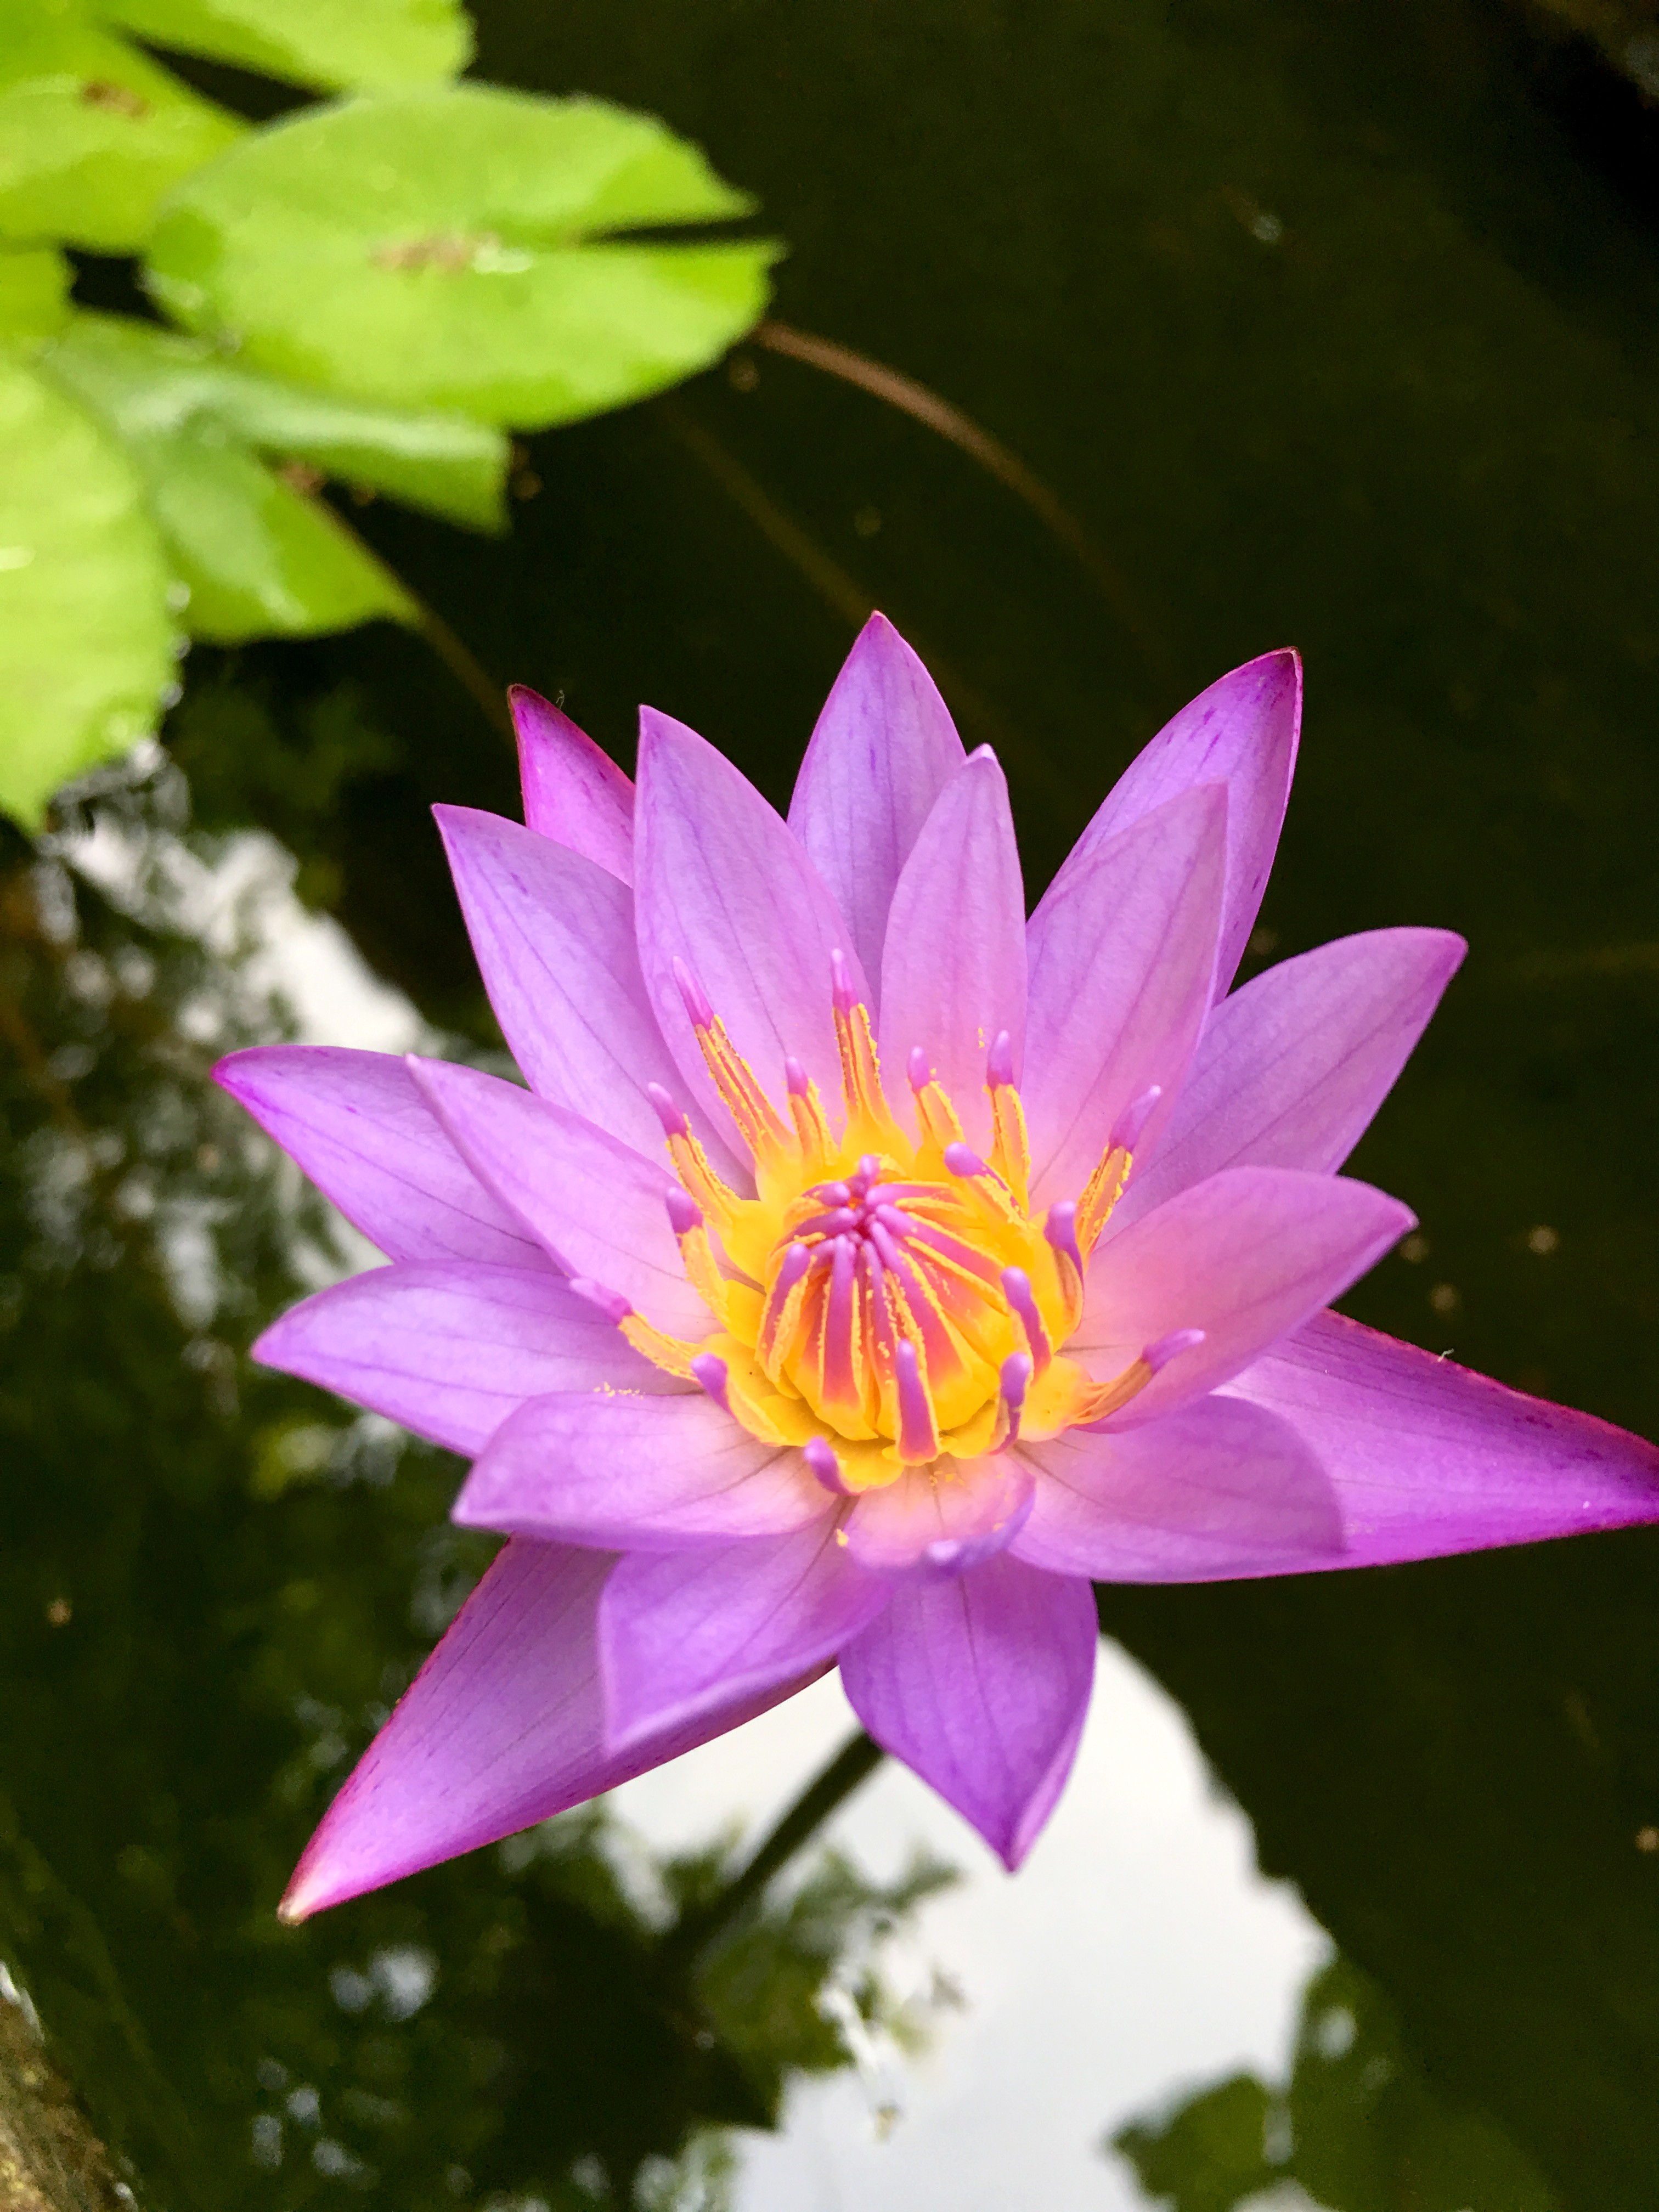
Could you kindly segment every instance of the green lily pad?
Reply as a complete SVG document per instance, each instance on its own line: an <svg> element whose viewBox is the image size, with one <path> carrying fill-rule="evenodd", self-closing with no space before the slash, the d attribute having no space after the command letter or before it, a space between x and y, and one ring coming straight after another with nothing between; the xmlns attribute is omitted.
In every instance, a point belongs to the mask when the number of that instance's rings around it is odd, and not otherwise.
<svg viewBox="0 0 1659 2212"><path fill-rule="evenodd" d="M501 432L460 414L393 411L248 371L209 342L179 336L130 318L85 313L76 314L51 352L51 370L125 440L163 439L191 431L217 434L267 457L301 459L335 478L373 489L467 526L494 531L504 525L503 483L510 451Z"/></svg>
<svg viewBox="0 0 1659 2212"><path fill-rule="evenodd" d="M452 408L496 423L538 428L590 415L660 390L719 357L763 312L775 246L765 241L672 244L624 241L616 233L714 222L748 213L751 204L715 176L699 151L653 120L590 100L552 100L472 85L370 96L308 112L248 138L174 191L159 220L149 254L149 282L170 312L193 328L222 334L252 367L394 406Z"/></svg>
<svg viewBox="0 0 1659 2212"><path fill-rule="evenodd" d="M0 0L0 239L61 240L94 250L122 253L143 246L159 202L175 181L231 146L245 127L237 119L191 92L158 64L64 4L54 8L48 0Z"/></svg>
<svg viewBox="0 0 1659 2212"><path fill-rule="evenodd" d="M136 471L117 445L80 408L27 367L0 364L0 806L33 830L56 788L96 763L121 756L155 727L163 694L173 679L175 635L167 609L169 568Z"/></svg>
<svg viewBox="0 0 1659 2212"><path fill-rule="evenodd" d="M71 272L64 256L52 248L0 252L0 353L16 355L33 352L64 325L69 312L67 297Z"/></svg>
<svg viewBox="0 0 1659 2212"><path fill-rule="evenodd" d="M158 45L228 61L276 77L326 90L428 82L451 77L465 66L472 52L471 22L456 0L307 0L302 7L283 0L93 0L96 14Z"/></svg>
<svg viewBox="0 0 1659 2212"><path fill-rule="evenodd" d="M179 580L189 588L185 618L193 635L226 643L270 635L311 635L345 629L376 617L411 620L413 609L398 581L320 500L300 471L273 471L258 458L224 399L223 385L235 372L208 370L193 390L194 348L118 318L83 315L47 350L40 365L117 436L137 468ZM245 416L257 417L262 393L242 394Z"/></svg>

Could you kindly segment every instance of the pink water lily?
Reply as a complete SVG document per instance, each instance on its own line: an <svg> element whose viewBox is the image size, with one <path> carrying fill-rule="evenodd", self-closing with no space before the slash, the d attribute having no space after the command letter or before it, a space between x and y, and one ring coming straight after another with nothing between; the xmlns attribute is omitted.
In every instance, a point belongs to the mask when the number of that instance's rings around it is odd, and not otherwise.
<svg viewBox="0 0 1659 2212"><path fill-rule="evenodd" d="M454 1517L509 1540L324 1819L283 1904L295 1918L532 1824L738 1724L834 1666L869 1734L937 1789L1016 1867L1051 1813L1078 1747L1097 1638L1091 1581L1195 1582L1398 1561L1659 1518L1659 1450L1600 1421L1527 1398L1324 1310L1413 1224L1397 1200L1337 1172L1398 1074L1464 951L1449 933L1409 927L1360 934L1284 963L1229 995L1276 848L1298 738L1300 666L1277 652L1224 677L1159 732L1104 802L1028 922L1004 778L988 750L967 756L926 671L880 617L857 641L811 737L786 823L719 752L665 715L643 714L637 787L545 701L518 693L526 827L461 808L437 811L486 988L527 1089L457 1065L295 1047L235 1054L218 1077L391 1262L307 1299L265 1333L255 1352L471 1459Z"/></svg>

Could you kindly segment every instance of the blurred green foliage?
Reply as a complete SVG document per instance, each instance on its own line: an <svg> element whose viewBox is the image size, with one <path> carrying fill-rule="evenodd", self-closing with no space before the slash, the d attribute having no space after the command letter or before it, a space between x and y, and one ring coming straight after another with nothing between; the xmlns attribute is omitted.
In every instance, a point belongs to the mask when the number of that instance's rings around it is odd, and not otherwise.
<svg viewBox="0 0 1659 2212"><path fill-rule="evenodd" d="M283 1031L283 1009L248 976L261 900L283 887L278 848L183 834L183 778L168 766L143 783L120 770L40 849L7 831L0 888L0 1673L9 1725L0 1790L0 1956L38 2003L52 2051L147 2203L190 2212L368 2203L409 2212L534 2193L551 2206L718 2206L730 2162L708 2130L772 2124L791 2077L847 2066L862 2027L913 2040L926 2018L883 1984L882 1947L948 1873L922 1863L884 1885L834 1855L789 1877L689 1958L665 1942L683 1910L707 1908L741 1856L738 1835L665 1862L596 1806L293 1930L273 1917L286 1875L325 1803L485 1565L491 1544L447 1524L455 1462L240 1356L264 1317L343 1264L319 1202L206 1078L219 1052Z"/></svg>
<svg viewBox="0 0 1659 2212"><path fill-rule="evenodd" d="M655 234L728 221L753 207L657 121L597 100L557 100L446 82L471 54L470 19L443 0L0 0L0 333L9 381L0 414L6 546L0 549L0 808L33 829L58 786L155 728L185 636L222 641L335 632L374 618L419 623L420 607L319 492L330 475L485 530L501 528L509 449L502 429L570 422L657 392L719 356L763 311L774 248L760 240L672 242ZM253 128L124 36L351 96ZM139 282L194 337L139 318L64 309L61 246L104 256L144 255ZM108 556L88 556L104 516L118 517Z"/></svg>
<svg viewBox="0 0 1659 2212"><path fill-rule="evenodd" d="M1316 1973L1304 1993L1288 2081L1277 2089L1242 2074L1191 2094L1163 2116L1131 2122L1112 2136L1111 2146L1132 2166L1146 2196L1171 2212L1231 2212L1285 2183L1293 2183L1326 2212L1555 2212L1557 2201L1527 2157L1487 2116L1447 2101L1404 2044L1398 2021L1380 1990L1347 1961L1338 1958Z"/></svg>

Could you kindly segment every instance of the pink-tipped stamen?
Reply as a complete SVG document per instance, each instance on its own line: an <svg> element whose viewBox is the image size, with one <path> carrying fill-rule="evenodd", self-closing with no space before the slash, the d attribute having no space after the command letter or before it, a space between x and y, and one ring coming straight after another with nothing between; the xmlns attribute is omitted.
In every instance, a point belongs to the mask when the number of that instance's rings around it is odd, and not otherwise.
<svg viewBox="0 0 1659 2212"><path fill-rule="evenodd" d="M1013 1051L1011 1032L1005 1030L999 1032L994 1039L988 1055L987 1082L993 1088L1012 1085L1014 1079Z"/></svg>
<svg viewBox="0 0 1659 2212"><path fill-rule="evenodd" d="M693 1377L708 1395L729 1414L732 1411L729 1395L728 1370L726 1363L714 1353L702 1353L693 1358L690 1364Z"/></svg>
<svg viewBox="0 0 1659 2212"><path fill-rule="evenodd" d="M803 1448L803 1454L811 1472L824 1489L837 1496L844 1497L852 1494L842 1477L839 1458L827 1439L821 1436L813 1436Z"/></svg>
<svg viewBox="0 0 1659 2212"><path fill-rule="evenodd" d="M672 963L673 976L690 1018L696 1028L708 1029L714 1025L714 1015L711 1003L684 961L676 956Z"/></svg>
<svg viewBox="0 0 1659 2212"><path fill-rule="evenodd" d="M919 1045L912 1048L908 1056L907 1067L908 1079L912 1090L918 1092L927 1088L933 1079L933 1070L925 1049Z"/></svg>
<svg viewBox="0 0 1659 2212"><path fill-rule="evenodd" d="M689 1138L690 1132L689 1120L684 1111L661 1085L653 1082L645 1086L646 1095L663 1127L667 1138Z"/></svg>
<svg viewBox="0 0 1659 2212"><path fill-rule="evenodd" d="M1033 1360L1024 1353L1014 1352L1003 1361L1000 1373L1000 1395L1006 1423L1006 1434L1002 1440L1005 1444L1014 1442L1018 1437L1025 1398L1033 1371Z"/></svg>
<svg viewBox="0 0 1659 2212"><path fill-rule="evenodd" d="M1011 1267L1002 1272L1000 1283L1010 1309L1020 1322L1025 1336L1036 1373L1044 1372L1053 1358L1053 1346L1028 1274L1019 1267Z"/></svg>
<svg viewBox="0 0 1659 2212"><path fill-rule="evenodd" d="M1071 1200L1061 1200L1051 1206L1044 1219L1043 1235L1052 1249L1072 1263L1080 1279L1085 1270L1076 1231L1076 1203Z"/></svg>
<svg viewBox="0 0 1659 2212"><path fill-rule="evenodd" d="M802 1064L794 1056L786 1056L784 1065L787 1090L791 1096L804 1098L809 1095L811 1085L811 1079Z"/></svg>
<svg viewBox="0 0 1659 2212"><path fill-rule="evenodd" d="M969 1179L988 1176L992 1172L987 1163L964 1143L953 1142L945 1147L943 1156L944 1164L952 1176Z"/></svg>
<svg viewBox="0 0 1659 2212"><path fill-rule="evenodd" d="M845 953L840 947L831 949L830 956L832 982L832 1000L836 1012L849 1016L860 1002L858 993L852 981Z"/></svg>
<svg viewBox="0 0 1659 2212"><path fill-rule="evenodd" d="M1162 1086L1154 1084L1134 1099L1123 1111L1114 1127L1109 1141L1109 1151L1122 1151L1133 1152L1163 1095Z"/></svg>
<svg viewBox="0 0 1659 2212"><path fill-rule="evenodd" d="M672 1231L677 1238L684 1237L703 1225L704 1216L694 1200L678 1185L665 1188L665 1200Z"/></svg>
<svg viewBox="0 0 1659 2212"><path fill-rule="evenodd" d="M569 1279L568 1287L573 1293L602 1314L612 1325L618 1326L634 1314L634 1308L626 1297L589 1278L577 1277Z"/></svg>
<svg viewBox="0 0 1659 2212"><path fill-rule="evenodd" d="M922 1376L917 1349L908 1337L899 1337L894 1346L893 1360L897 1410L897 1442L901 1455L916 1464L937 1456L939 1443L931 1400Z"/></svg>
<svg viewBox="0 0 1659 2212"><path fill-rule="evenodd" d="M1174 1331L1145 1347L1140 1356L1144 1363L1154 1376L1176 1358L1202 1344L1206 1340L1206 1331L1190 1328Z"/></svg>

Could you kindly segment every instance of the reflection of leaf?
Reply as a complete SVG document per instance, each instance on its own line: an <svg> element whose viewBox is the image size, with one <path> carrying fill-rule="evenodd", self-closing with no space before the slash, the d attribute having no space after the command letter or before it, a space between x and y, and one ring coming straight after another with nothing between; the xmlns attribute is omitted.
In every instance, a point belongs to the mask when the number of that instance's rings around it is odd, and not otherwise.
<svg viewBox="0 0 1659 2212"><path fill-rule="evenodd" d="M241 440L231 410L198 403L187 372L170 380L167 341L112 317L77 317L41 364L114 431L137 465L179 580L189 587L187 625L197 636L228 642L270 634L308 635L348 628L378 616L407 620L411 609L394 579L307 489L269 470ZM257 416L259 394L254 393L247 411ZM146 374L153 362L163 374Z"/></svg>
<svg viewBox="0 0 1659 2212"><path fill-rule="evenodd" d="M591 100L548 100L477 85L373 96L307 112L249 138L172 195L151 247L150 279L158 295L186 324L232 335L252 366L397 406L453 407L492 422L535 427L577 418L657 391L714 359L762 313L774 247L758 241L680 246L586 241L629 228L709 222L747 212L749 203L720 181L698 152L653 121Z"/></svg>
<svg viewBox="0 0 1659 2212"><path fill-rule="evenodd" d="M94 0L94 13L157 44L223 60L297 82L327 89L425 82L451 76L471 58L471 23L455 0L307 0L304 7L282 4L282 0Z"/></svg>
<svg viewBox="0 0 1659 2212"><path fill-rule="evenodd" d="M167 611L167 568L135 473L119 449L71 402L25 368L0 367L0 805L33 827L53 789L88 767L125 752L153 726L160 696L173 676L172 627Z"/></svg>
<svg viewBox="0 0 1659 2212"><path fill-rule="evenodd" d="M1132 2165L1146 2197L1178 2212L1233 2212L1245 2199L1272 2186L1281 2177L1265 2158L1264 2136L1270 2108L1269 2092L1255 2076L1239 2074L1201 2092L1157 2120L1131 2122L1113 2138L1113 2147Z"/></svg>
<svg viewBox="0 0 1659 2212"><path fill-rule="evenodd" d="M54 249L0 252L0 350L29 353L61 327L68 313L67 294L70 272L65 258Z"/></svg>
<svg viewBox="0 0 1659 2212"><path fill-rule="evenodd" d="M131 319L85 313L77 316L52 353L52 368L125 437L167 436L191 428L217 432L266 455L304 459L331 475L373 488L463 523L486 528L501 527L507 443L498 432L460 415L411 413L374 407L248 372L203 341L184 338Z"/></svg>
<svg viewBox="0 0 1659 2212"><path fill-rule="evenodd" d="M62 0L0 0L0 236L25 239L59 237L94 250L124 252L143 245L158 201L175 181L227 148L243 129L238 120L202 99L129 44L82 19Z"/></svg>

